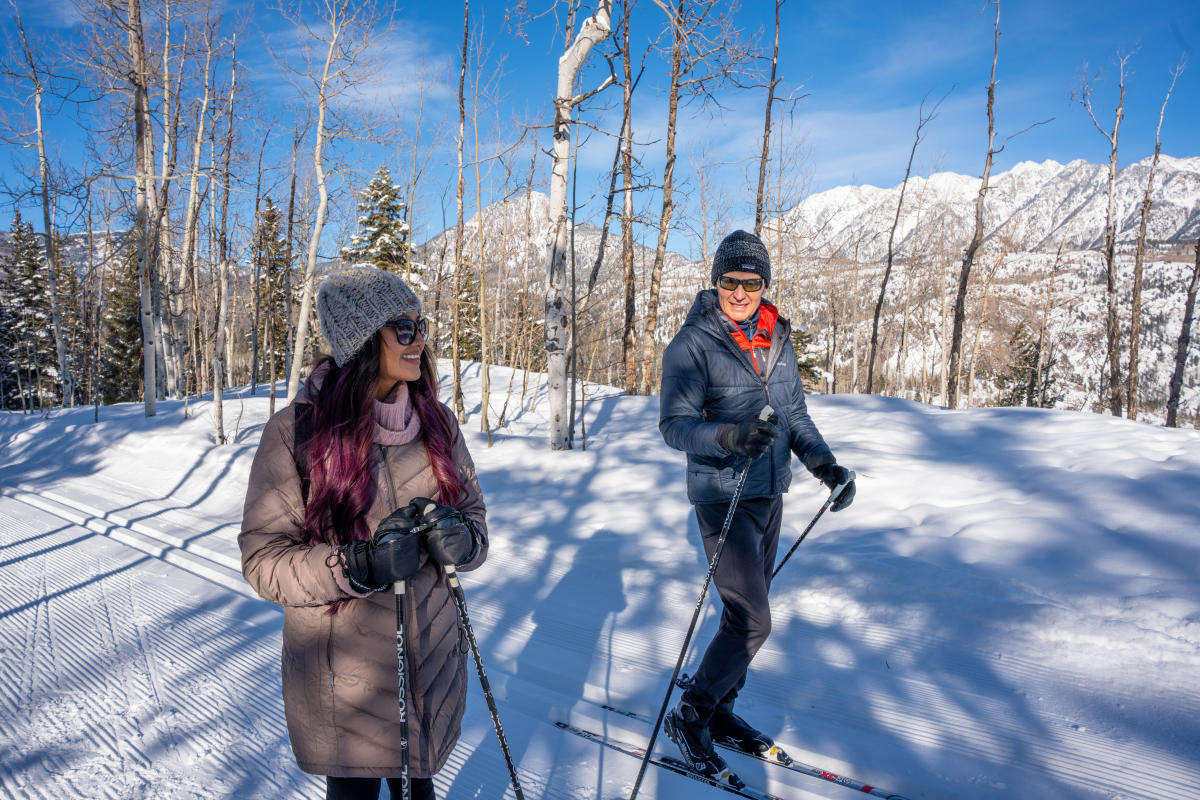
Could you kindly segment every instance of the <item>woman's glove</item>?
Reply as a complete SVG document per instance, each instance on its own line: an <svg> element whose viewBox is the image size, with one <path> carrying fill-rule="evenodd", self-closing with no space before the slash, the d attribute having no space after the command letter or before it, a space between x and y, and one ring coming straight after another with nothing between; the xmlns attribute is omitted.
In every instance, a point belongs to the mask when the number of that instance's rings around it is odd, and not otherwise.
<svg viewBox="0 0 1200 800"><path fill-rule="evenodd" d="M420 537L415 530L417 520L411 505L395 511L379 523L370 541L357 540L338 548L337 557L348 583L359 595L388 589L393 583L411 578L419 569Z"/></svg>
<svg viewBox="0 0 1200 800"><path fill-rule="evenodd" d="M476 555L480 544L478 532L469 517L456 509L439 504L427 498L415 498L409 506L418 517L418 527L424 547L430 558L439 565L459 566L468 562Z"/></svg>
<svg viewBox="0 0 1200 800"><path fill-rule="evenodd" d="M849 506L855 497L855 482L851 477L850 471L836 463L819 465L811 473L820 480L832 491L843 484L847 484L842 492L830 507L830 511L837 512Z"/></svg>

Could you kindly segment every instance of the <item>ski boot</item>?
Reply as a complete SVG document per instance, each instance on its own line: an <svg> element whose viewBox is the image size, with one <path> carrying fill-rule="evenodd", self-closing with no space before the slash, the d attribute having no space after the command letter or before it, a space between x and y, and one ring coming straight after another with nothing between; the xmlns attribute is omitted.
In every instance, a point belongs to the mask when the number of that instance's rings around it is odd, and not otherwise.
<svg viewBox="0 0 1200 800"><path fill-rule="evenodd" d="M785 765L792 764L792 758L774 743L772 738L753 727L733 712L733 701L726 700L718 704L709 721L709 732L713 741L759 756L773 759Z"/></svg>
<svg viewBox="0 0 1200 800"><path fill-rule="evenodd" d="M687 766L697 773L739 789L745 786L744 782L728 768L727 762L715 751L708 729L711 712L705 713L682 699L678 705L665 716L663 727L667 735L679 748Z"/></svg>

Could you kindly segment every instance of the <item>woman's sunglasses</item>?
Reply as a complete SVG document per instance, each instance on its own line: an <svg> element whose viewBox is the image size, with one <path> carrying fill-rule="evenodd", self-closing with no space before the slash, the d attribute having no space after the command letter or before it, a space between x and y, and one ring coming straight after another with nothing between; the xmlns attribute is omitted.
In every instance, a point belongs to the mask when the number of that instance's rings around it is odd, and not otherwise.
<svg viewBox="0 0 1200 800"><path fill-rule="evenodd" d="M717 285L722 289L726 291L735 291L739 285L743 286L746 292L756 292L762 289L764 282L762 278L758 277L742 279L734 278L727 275L722 275L717 280Z"/></svg>
<svg viewBox="0 0 1200 800"><path fill-rule="evenodd" d="M385 322L383 326L393 329L398 343L403 346L411 345L419 332L421 338L426 338L428 329L428 320L422 317L416 320L406 317Z"/></svg>

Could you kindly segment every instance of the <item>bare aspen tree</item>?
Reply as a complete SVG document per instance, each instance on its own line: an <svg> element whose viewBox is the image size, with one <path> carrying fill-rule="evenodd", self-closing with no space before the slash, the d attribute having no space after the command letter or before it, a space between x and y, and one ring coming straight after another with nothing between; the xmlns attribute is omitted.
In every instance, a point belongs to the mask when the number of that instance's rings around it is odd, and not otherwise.
<svg viewBox="0 0 1200 800"><path fill-rule="evenodd" d="M1126 405L1129 420L1136 419L1138 410L1139 355L1143 274L1147 230L1152 201L1153 184L1161 152L1161 130L1166 108L1183 65L1182 60L1172 72L1172 80L1161 107L1156 130L1155 148L1148 174L1140 211L1139 228L1135 256L1130 318L1130 349L1126 388Z"/></svg>
<svg viewBox="0 0 1200 800"><path fill-rule="evenodd" d="M1169 395L1167 404L1166 427L1178 427L1178 407L1181 399L1183 378L1186 366L1198 285L1200 285L1200 240L1198 238L1195 249L1195 262L1186 293L1183 321L1176 345L1175 363L1169 385Z"/></svg>
<svg viewBox="0 0 1200 800"><path fill-rule="evenodd" d="M484 51L481 37L477 36L476 53L472 92L473 165L476 193L477 219L476 235L476 262L478 270L478 304L480 347L481 402L480 431L487 435L488 446L492 446L492 437L490 415L491 379L489 364L493 356L489 337L487 298L487 267L484 245L484 205L483 200L479 125L481 90L480 80L484 67ZM494 326L499 324L498 314L493 320ZM500 73L494 72L493 79L498 81Z"/></svg>
<svg viewBox="0 0 1200 800"><path fill-rule="evenodd" d="M1111 131L1105 130L1096 118L1091 102L1092 86L1085 71L1081 79L1081 85L1072 98L1084 107L1097 130L1103 135L1110 147L1105 229L1104 254L1106 269L1106 352L1108 368L1107 377L1110 413L1115 416L1122 416L1122 392L1120 368L1117 281L1115 249L1116 230L1115 207L1115 189L1118 152L1119 129L1124 115L1125 87L1125 72L1130 55L1118 56L1118 99Z"/></svg>
<svg viewBox="0 0 1200 800"><path fill-rule="evenodd" d="M153 164L150 141L151 134L148 95L148 81L140 0L127 0L127 43L129 54L129 70L127 76L132 86L133 98L135 173L135 224L137 261L140 291L143 353L143 388L145 417L155 416L157 383L156 360L157 345L154 335L155 328L153 316L151 282L153 278L150 199L153 195Z"/></svg>
<svg viewBox="0 0 1200 800"><path fill-rule="evenodd" d="M594 14L583 21L574 40L559 59L556 92L550 192L549 216L553 231L547 270L545 325L545 344L548 378L548 400L550 404L550 447L555 450L567 449L569 445L567 376L568 324L566 299L567 217L567 191L573 109L582 102L614 82L610 74L599 87L579 96L574 95L575 82L591 50L610 36L612 0L601 0Z"/></svg>
<svg viewBox="0 0 1200 800"><path fill-rule="evenodd" d="M959 399L959 375L961 371L961 349L965 318L965 304L970 275L976 255L983 241L984 231L984 204L994 155L999 151L995 149L995 122L994 109L996 78L996 66L998 59L1000 0L988 0L995 5L994 48L990 79L987 88L988 144L981 182L975 205L975 222L974 231L963 258L953 312L953 323L950 346L946 400L949 408L957 408Z"/></svg>
<svg viewBox="0 0 1200 800"><path fill-rule="evenodd" d="M294 303L294 291L293 282L295 251L295 215L297 188L297 173L300 143L307 132L307 121L303 128L297 123L293 131L290 175L286 230L286 256L288 268L284 275L284 294L287 299L285 307L288 315L287 334L284 352L284 364L288 364L292 361L295 345L295 336L298 326L289 323ZM275 384L273 380L270 392L270 408L274 409L276 394Z"/></svg>
<svg viewBox="0 0 1200 800"><path fill-rule="evenodd" d="M74 405L75 390L59 306L58 276L59 266L57 239L52 211L49 162L47 158L43 120L42 104L45 87L42 80L42 71L32 52L15 0L10 0L21 45L27 71L24 76L29 82L33 101L40 196L45 234L45 249L48 267L47 284L49 291L52 331L55 343L57 366L63 394L63 405L69 407Z"/></svg>
<svg viewBox="0 0 1200 800"><path fill-rule="evenodd" d="M764 126L755 205L754 235L761 237L764 209L764 192L770 148L770 139L772 127L772 113L775 100L775 91L779 82L777 75L780 28L780 10L787 0L776 0L774 6L774 35L767 92L767 98L764 115Z"/></svg>
<svg viewBox="0 0 1200 800"><path fill-rule="evenodd" d="M465 188L464 167L465 127L465 80L467 68L469 37L469 0L463 0L463 32L458 90L459 123L456 144L457 161L456 176L456 213L453 290L452 329L452 402L459 424L464 423L466 415L461 384L460 339L462 332L460 326L460 314L463 274L465 267L463 254L464 248L464 192Z"/></svg>
<svg viewBox="0 0 1200 800"><path fill-rule="evenodd" d="M1030 375L1026 391L1026 406L1044 407L1046 401L1042 374L1046 357L1046 341L1049 324L1049 317L1053 302L1055 280L1061 265L1062 255L1066 242L1065 236L1060 244L1047 280L1047 285L1035 348L1035 363Z"/></svg>
<svg viewBox="0 0 1200 800"><path fill-rule="evenodd" d="M731 9L719 0L675 0L673 7L664 0L654 1L667 15L671 39L670 72L667 103L667 125L665 135L665 162L661 187L662 204L657 229L657 241L649 284L644 328L640 389L642 394L651 394L654 383L653 363L657 354L656 332L658 319L658 308L667 243L674 213L674 176L679 103L682 93L707 100L720 81L728 80L733 72L744 67L751 54L739 41L732 24Z"/></svg>
<svg viewBox="0 0 1200 800"><path fill-rule="evenodd" d="M168 396L179 397L183 374L182 358L177 357L175 329L171 314L171 277L170 258L171 252L169 208L178 154L179 131L182 114L182 87L187 68L188 43L186 32L180 48L178 73L173 91L171 81L172 46L171 41L172 3L168 0L164 4L161 80L162 78L162 141L156 214L154 220L154 238L157 256L155 260L155 278L152 285L155 314L156 339L159 343L158 357L160 390Z"/></svg>
<svg viewBox="0 0 1200 800"><path fill-rule="evenodd" d="M181 265L171 297L171 314L173 321L182 325L184 314L184 298L188 282L194 297L199 288L197 256L198 232L200 208L200 161L203 149L209 104L211 97L211 64L213 55L216 23L211 22L205 27L205 47L204 88L197 111L192 143L188 193L184 216L184 239ZM178 357L182 364L184 336L180 335L177 339ZM195 374L196 394L200 394L200 375L198 370ZM200 345L199 341L193 340L191 345L194 359ZM197 320L193 320L190 330L195 332ZM186 392L188 387L182 385L181 391ZM194 306L193 311L198 311L198 306Z"/></svg>
<svg viewBox="0 0 1200 800"><path fill-rule="evenodd" d="M315 95L315 137L313 151L313 163L318 202L309 237L303 281L301 305L297 323L288 382L288 402L295 398L306 355L309 323L312 312L315 277L320 243L329 207L325 149L344 131L330 124L330 100L362 80L364 54L381 30L374 3L356 3L349 0L329 0L320 7L320 29L307 25L300 10L282 12L324 52L319 71L309 70L303 77L310 81Z"/></svg>
<svg viewBox="0 0 1200 800"><path fill-rule="evenodd" d="M622 330L622 358L625 392L629 395L636 394L636 339L635 335L636 293L636 276L634 262L634 244L633 171L631 113L634 84L632 72L632 58L629 33L630 15L633 0L627 0L623 5L621 43L623 79L621 146L622 200L621 228L622 232L621 256L624 297L624 310Z"/></svg>
<svg viewBox="0 0 1200 800"><path fill-rule="evenodd" d="M878 338L879 323L885 301L887 288L893 267L895 234L899 224L905 194L915 154L922 137L923 128L936 116L938 108L944 100L944 96L933 107L927 115L925 111L925 103L923 99L919 112L919 119L906 168L905 176L901 186L895 215L889 232L886 261L879 295L874 312L868 362L867 393L874 393L874 372ZM989 92L989 114L991 106L991 96Z"/></svg>
<svg viewBox="0 0 1200 800"><path fill-rule="evenodd" d="M235 38L233 43L225 141L223 154L221 216L219 236L218 273L215 298L217 311L215 340L213 351L213 415L215 440L218 445L228 443L224 427L223 396L229 366L226 353L228 333L230 266L231 256L229 242L228 219L231 174L230 169L234 141L235 119L234 114L237 89L237 51Z"/></svg>
<svg viewBox="0 0 1200 800"><path fill-rule="evenodd" d="M968 407L972 406L977 362L983 334L987 323L988 305L993 280L1008 254L1008 250L1006 246L1002 252L998 253L990 268L984 271L983 293L973 341L968 362L967 403Z"/></svg>

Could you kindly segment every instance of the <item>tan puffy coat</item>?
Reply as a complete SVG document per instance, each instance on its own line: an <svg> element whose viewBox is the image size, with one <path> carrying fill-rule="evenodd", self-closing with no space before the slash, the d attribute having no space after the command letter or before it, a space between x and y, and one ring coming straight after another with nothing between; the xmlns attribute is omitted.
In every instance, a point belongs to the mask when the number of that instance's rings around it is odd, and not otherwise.
<svg viewBox="0 0 1200 800"><path fill-rule="evenodd" d="M302 546L303 507L299 475L293 458L294 406L287 407L267 421L251 470L239 542L244 575L259 595L284 607L282 686L289 737L299 767L308 773L346 777L399 777L401 761L399 741L395 595L390 590L344 603L336 614L327 614L330 603L347 597L336 584L326 561L333 549L328 545ZM406 604L410 768L415 777L430 777L444 765L458 738L465 705L467 645L449 589L435 564L426 559L406 588ZM421 437L403 446L372 446L372 465L376 480L376 495L367 517L371 531L388 514L419 496L437 499L437 485ZM467 499L457 506L474 520L485 540L476 557L459 571L477 568L486 557L485 509L472 460L452 415L448 415L454 430L454 459L467 490Z"/></svg>

